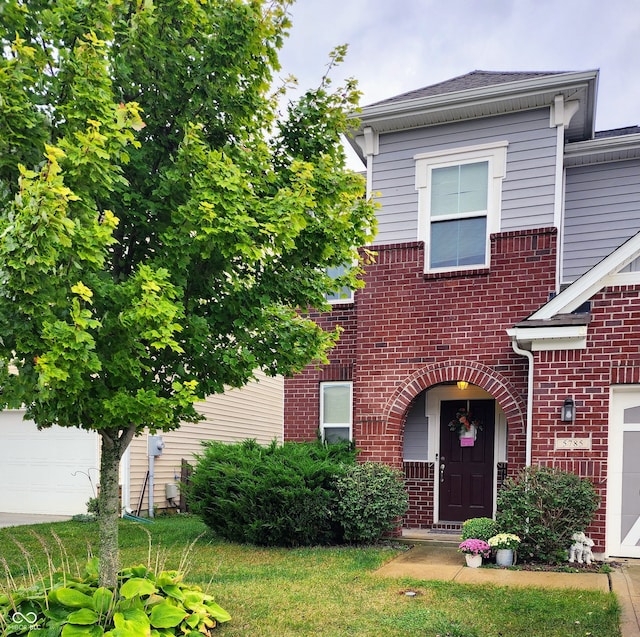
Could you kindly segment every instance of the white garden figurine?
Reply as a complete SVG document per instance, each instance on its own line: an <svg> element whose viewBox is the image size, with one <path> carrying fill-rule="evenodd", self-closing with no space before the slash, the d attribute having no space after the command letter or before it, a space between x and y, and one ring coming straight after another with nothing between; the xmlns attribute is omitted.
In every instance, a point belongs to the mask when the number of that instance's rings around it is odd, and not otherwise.
<svg viewBox="0 0 640 637"><path fill-rule="evenodd" d="M572 535L573 543L570 548L569 553L569 562L577 561L579 563L591 564L593 557L592 548L594 544L593 540L584 534L584 532L577 532Z"/></svg>

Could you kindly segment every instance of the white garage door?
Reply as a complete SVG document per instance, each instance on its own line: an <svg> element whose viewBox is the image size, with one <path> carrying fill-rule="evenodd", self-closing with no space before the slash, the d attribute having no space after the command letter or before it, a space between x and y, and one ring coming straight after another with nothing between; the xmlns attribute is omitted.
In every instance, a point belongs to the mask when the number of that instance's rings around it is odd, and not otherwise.
<svg viewBox="0 0 640 637"><path fill-rule="evenodd" d="M38 431L34 423L30 421L22 421L24 411L0 411L0 511L14 513L32 513L62 515L72 515L86 512L86 502L94 494L86 473L90 473L94 486L97 480L99 459L97 434L73 428L54 427Z"/></svg>
<svg viewBox="0 0 640 637"><path fill-rule="evenodd" d="M640 386L624 386L613 388L609 424L609 475L607 483L607 554L614 556L640 558L640 467L638 460L640 453Z"/></svg>

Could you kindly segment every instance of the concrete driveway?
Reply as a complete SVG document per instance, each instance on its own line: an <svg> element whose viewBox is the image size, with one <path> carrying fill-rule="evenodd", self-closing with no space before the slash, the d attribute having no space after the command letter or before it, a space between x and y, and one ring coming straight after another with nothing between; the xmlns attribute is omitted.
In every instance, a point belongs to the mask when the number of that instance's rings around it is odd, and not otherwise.
<svg viewBox="0 0 640 637"><path fill-rule="evenodd" d="M16 526L37 524L64 521L71 519L71 516L63 516L19 513L8 513L0 512L0 527L9 527Z"/></svg>

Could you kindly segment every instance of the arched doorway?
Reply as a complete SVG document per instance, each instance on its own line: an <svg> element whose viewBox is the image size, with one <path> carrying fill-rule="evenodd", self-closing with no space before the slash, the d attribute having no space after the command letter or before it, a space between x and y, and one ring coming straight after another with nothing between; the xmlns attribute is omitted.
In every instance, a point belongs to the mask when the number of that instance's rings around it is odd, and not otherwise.
<svg viewBox="0 0 640 637"><path fill-rule="evenodd" d="M497 491L506 474L508 445L511 450L510 461L516 465L522 462L519 451L524 448L524 403L508 382L494 371L479 364L451 361L447 364L425 368L408 379L389 406L388 431L397 423L399 436L403 439L403 463L410 502L410 509L403 523L405 528L458 527L462 521L471 517L494 516ZM482 430L477 433L473 444L461 441L457 433L451 431L448 425L460 407L477 413L477 419L482 422ZM466 380L468 384L464 390L458 389L457 380Z"/></svg>

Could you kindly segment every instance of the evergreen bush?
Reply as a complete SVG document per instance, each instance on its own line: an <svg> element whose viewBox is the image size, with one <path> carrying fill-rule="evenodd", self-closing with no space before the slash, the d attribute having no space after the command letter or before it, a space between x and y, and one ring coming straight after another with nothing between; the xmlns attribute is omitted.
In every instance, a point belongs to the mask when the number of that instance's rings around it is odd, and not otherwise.
<svg viewBox="0 0 640 637"><path fill-rule="evenodd" d="M337 520L342 528L344 541L355 543L375 543L386 533L394 529L398 523L398 519L405 514L408 506L408 497L402 473L388 465L370 462L360 464L348 467L345 473L336 480L336 504Z"/></svg>
<svg viewBox="0 0 640 637"><path fill-rule="evenodd" d="M548 467L530 467L520 472L516 479L509 478L498 495L497 510L497 521L501 530L518 535L522 541L518 551L519 559L527 561L537 560L554 563L565 560L573 532L584 530L592 521L599 504L599 497L592 483L572 473Z"/></svg>
<svg viewBox="0 0 640 637"><path fill-rule="evenodd" d="M356 454L350 444L295 443L289 442L279 445L274 441L265 448L252 439L241 443L230 444L212 441L205 443L204 453L199 457L188 488L188 497L193 511L219 536L231 541L267 546L292 546L336 543L341 537L340 526L333 513L335 498L335 479L344 473L347 466L354 464Z"/></svg>

